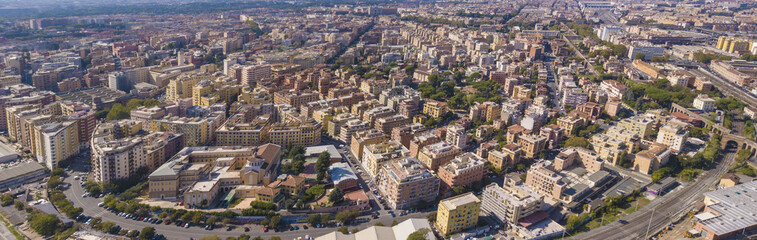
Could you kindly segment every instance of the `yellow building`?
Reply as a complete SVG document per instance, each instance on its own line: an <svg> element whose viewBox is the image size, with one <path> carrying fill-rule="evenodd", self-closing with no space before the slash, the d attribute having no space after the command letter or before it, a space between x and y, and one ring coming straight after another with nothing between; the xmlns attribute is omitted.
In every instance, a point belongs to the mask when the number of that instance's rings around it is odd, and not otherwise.
<svg viewBox="0 0 757 240"><path fill-rule="evenodd" d="M193 88L200 80L205 79L210 79L210 76L205 74L187 74L185 75L181 75L174 79L170 80L167 86L166 91L166 100L170 102L185 98L191 98L193 93Z"/></svg>
<svg viewBox="0 0 757 240"><path fill-rule="evenodd" d="M272 124L268 130L268 142L282 146L301 145L315 145L319 143L321 139L322 125L321 123L311 118L309 118L302 122L276 123Z"/></svg>
<svg viewBox="0 0 757 240"><path fill-rule="evenodd" d="M426 99L424 104L422 113L437 119L443 116L448 111L446 103L433 100L429 99Z"/></svg>
<svg viewBox="0 0 757 240"><path fill-rule="evenodd" d="M210 129L215 129L215 128L223 118L223 113L219 113L220 115L214 113L205 118L191 118L171 116L157 120L150 121L149 129L152 131L169 132L180 133L184 135L184 146L197 146L204 145L212 141L215 136L215 132Z"/></svg>
<svg viewBox="0 0 757 240"><path fill-rule="evenodd" d="M754 43L750 40L739 38L730 37L724 36L720 36L718 40L716 47L719 49L732 53L741 51L742 52L751 50Z"/></svg>
<svg viewBox="0 0 757 240"><path fill-rule="evenodd" d="M558 127L564 129L566 135L574 135L575 132L578 128L583 127L584 123L583 119L579 118L575 116L566 116L558 118L557 123Z"/></svg>
<svg viewBox="0 0 757 240"><path fill-rule="evenodd" d="M469 192L469 193L454 197L442 200L438 206L437 215L435 225L440 234L446 236L467 229L476 227L478 220L481 205L481 201L474 194Z"/></svg>

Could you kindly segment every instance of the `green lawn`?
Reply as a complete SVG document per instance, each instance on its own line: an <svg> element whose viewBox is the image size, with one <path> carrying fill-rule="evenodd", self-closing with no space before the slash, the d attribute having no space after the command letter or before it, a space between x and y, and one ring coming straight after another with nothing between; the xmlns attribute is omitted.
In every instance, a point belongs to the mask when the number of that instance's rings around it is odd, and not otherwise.
<svg viewBox="0 0 757 240"><path fill-rule="evenodd" d="M600 217L593 219L584 225L575 233L573 235L593 229L600 227L600 226L608 224L636 211L637 209L637 201L638 203L638 209L641 209L650 203L651 201L643 197L639 197L636 201L626 204L617 209L604 215L604 219Z"/></svg>

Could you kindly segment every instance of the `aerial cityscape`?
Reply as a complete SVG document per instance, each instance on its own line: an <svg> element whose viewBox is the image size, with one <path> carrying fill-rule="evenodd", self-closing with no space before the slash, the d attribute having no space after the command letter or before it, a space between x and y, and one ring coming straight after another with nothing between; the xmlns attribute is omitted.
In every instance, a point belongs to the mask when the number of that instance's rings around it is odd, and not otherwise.
<svg viewBox="0 0 757 240"><path fill-rule="evenodd" d="M117 1L5 0L0 7L0 239L281 240L484 240L757 239L757 127L757 2L753 0L288 0L123 0Z"/></svg>

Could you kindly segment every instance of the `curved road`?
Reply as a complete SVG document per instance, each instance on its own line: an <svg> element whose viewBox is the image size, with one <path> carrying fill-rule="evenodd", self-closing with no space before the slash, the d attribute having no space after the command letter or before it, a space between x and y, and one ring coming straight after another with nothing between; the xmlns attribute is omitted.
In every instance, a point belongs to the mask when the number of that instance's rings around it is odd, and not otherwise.
<svg viewBox="0 0 757 240"><path fill-rule="evenodd" d="M583 233L573 237L572 239L645 239L660 231L669 224L679 219L691 209L697 202L702 201L703 193L710 191L714 188L722 174L726 172L728 167L734 160L736 156L736 150L729 149L724 151L721 162L717 165L716 169L710 170L706 172L699 178L695 182L689 183L680 189L655 200L645 208L624 217L619 220L588 232Z"/></svg>
<svg viewBox="0 0 757 240"><path fill-rule="evenodd" d="M257 236L261 236L266 239L273 236L278 236L284 239L293 239L307 235L314 237L320 236L334 231L338 228L333 227L327 228L310 228L305 231L302 227L303 224L295 224L300 226L300 230L275 232L271 231L263 233L261 225L248 224L244 225L235 225L234 230L228 231L224 228L217 228L211 231L204 230L203 226L193 226L188 229L170 224L171 225L159 224L153 224L127 219L120 217L109 211L97 206L103 200L100 198L94 198L90 197L82 198L84 191L78 180L73 179L74 175L82 174L84 172L73 172L63 181L72 184L70 188L65 190L64 193L67 197L77 207L82 207L86 216L101 217L103 221L110 221L115 223L123 229L136 230L141 230L145 227L150 226L155 228L157 234L162 234L169 239L181 239L185 240L191 238L198 239L205 236L212 235L217 235L222 238L231 237L237 237L242 234L246 234L253 237ZM362 229L372 226L377 222L381 222L389 227L393 221L401 222L409 218L425 218L425 213L415 213L393 218L388 215L382 215L377 219L372 219L369 222L358 225L348 225L349 229L357 228ZM244 226L250 227L250 232L244 232Z"/></svg>

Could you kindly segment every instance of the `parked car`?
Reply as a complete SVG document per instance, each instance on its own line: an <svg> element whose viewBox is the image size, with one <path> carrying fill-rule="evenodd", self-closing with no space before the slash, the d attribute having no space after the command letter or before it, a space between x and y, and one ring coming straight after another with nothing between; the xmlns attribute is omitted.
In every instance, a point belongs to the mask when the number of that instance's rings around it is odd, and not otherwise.
<svg viewBox="0 0 757 240"><path fill-rule="evenodd" d="M251 231L250 230L249 227L244 227L244 231L247 232ZM266 227L264 230L266 233L268 231Z"/></svg>
<svg viewBox="0 0 757 240"><path fill-rule="evenodd" d="M190 224L188 223L187 222L184 226L184 228L189 228Z"/></svg>

